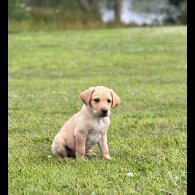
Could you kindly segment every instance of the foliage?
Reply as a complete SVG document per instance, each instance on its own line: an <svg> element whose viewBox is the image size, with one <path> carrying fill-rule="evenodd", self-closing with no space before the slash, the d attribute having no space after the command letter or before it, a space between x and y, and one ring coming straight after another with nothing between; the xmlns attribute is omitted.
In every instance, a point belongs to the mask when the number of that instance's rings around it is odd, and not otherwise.
<svg viewBox="0 0 195 195"><path fill-rule="evenodd" d="M180 20L183 24L187 24L187 1L180 4L180 10L181 10L179 18Z"/></svg>
<svg viewBox="0 0 195 195"><path fill-rule="evenodd" d="M8 5L8 12L9 26L17 24L19 29L25 23L33 28L39 28L40 24L52 26L60 26L60 29L64 29L71 27L72 23L72 29L76 27L74 21L76 17L76 23L80 29L81 27L86 28L92 28L94 22L94 28L98 27L105 27L111 24L103 24L101 20L101 16L102 10L115 10L115 14L118 18L117 22L112 24L112 26L125 26L119 23L120 8L123 1L119 0L112 0L102 1L92 0L94 1L87 0L83 1L79 0L68 0L64 1L60 0L56 1L50 0L45 0L41 1L37 0L33 1L23 0L9 0ZM177 1L171 1L171 5L169 5L169 1L159 0L137 0L135 1L131 0L134 6L134 10L145 12L167 14L167 18L166 22L179 23L186 24L187 20L187 1L183 0ZM163 4L162 8L158 8L159 4ZM85 4L79 4L79 2L85 2ZM37 25L35 22L34 17L36 17ZM66 23L65 27L63 28L63 23ZM60 19L60 25L58 22ZM85 22L83 22L83 17L84 19ZM47 22L44 21L47 20Z"/></svg>
<svg viewBox="0 0 195 195"><path fill-rule="evenodd" d="M178 6L183 3L187 3L187 0L169 0L170 3L175 5Z"/></svg>

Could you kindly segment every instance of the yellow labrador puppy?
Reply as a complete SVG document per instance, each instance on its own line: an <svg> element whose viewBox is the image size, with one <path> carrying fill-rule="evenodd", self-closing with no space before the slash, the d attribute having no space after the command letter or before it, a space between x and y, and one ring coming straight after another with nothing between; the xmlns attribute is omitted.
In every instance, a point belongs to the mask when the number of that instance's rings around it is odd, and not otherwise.
<svg viewBox="0 0 195 195"><path fill-rule="evenodd" d="M90 150L93 145L98 144L99 148L100 148L101 154L104 158L110 159L109 151L107 141L107 130L109 126L110 122L109 115L110 117L110 111L111 107L117 107L120 103L120 99L115 92L111 89L101 86L91 87L80 94L80 98L84 103L81 110L70 118L64 125L59 132L55 137L52 144L52 150L53 154L60 158L69 157L79 157L83 158L85 156L90 156L97 155Z"/></svg>

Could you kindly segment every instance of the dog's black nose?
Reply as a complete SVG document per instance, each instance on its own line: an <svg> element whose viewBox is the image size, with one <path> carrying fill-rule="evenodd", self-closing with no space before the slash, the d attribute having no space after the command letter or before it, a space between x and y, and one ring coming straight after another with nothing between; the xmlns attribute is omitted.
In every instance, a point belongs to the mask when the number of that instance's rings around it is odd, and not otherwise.
<svg viewBox="0 0 195 195"><path fill-rule="evenodd" d="M106 115L108 111L108 109L104 108L103 109L102 107L101 112Z"/></svg>

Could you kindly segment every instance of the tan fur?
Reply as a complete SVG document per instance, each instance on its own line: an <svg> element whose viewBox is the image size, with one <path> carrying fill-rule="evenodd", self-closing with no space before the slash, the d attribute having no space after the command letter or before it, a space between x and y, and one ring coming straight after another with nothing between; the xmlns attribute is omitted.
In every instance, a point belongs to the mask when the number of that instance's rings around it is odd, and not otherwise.
<svg viewBox="0 0 195 195"><path fill-rule="evenodd" d="M79 157L83 158L85 156L92 156L97 155L90 150L93 145L98 144L102 156L110 160L110 158L107 141L107 130L109 126L110 122L109 115L110 117L110 111L111 107L117 107L120 103L120 99L114 91L105 87L101 86L91 87L80 94L80 98L84 103L81 110L70 118L64 125L59 132L55 137L52 144L52 150L53 154L57 156L62 158L67 157Z"/></svg>

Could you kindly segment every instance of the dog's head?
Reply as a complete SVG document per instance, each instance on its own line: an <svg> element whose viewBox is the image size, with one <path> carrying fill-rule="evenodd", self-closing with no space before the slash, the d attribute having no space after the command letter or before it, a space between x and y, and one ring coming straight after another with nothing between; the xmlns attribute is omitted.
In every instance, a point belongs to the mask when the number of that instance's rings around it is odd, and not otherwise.
<svg viewBox="0 0 195 195"><path fill-rule="evenodd" d="M111 89L102 86L99 86L95 87L91 87L80 94L80 98L85 104L87 106L91 109L94 115L100 117L105 117L110 115L110 111L111 107L115 107L119 106L120 102L120 99L116 93Z"/></svg>

